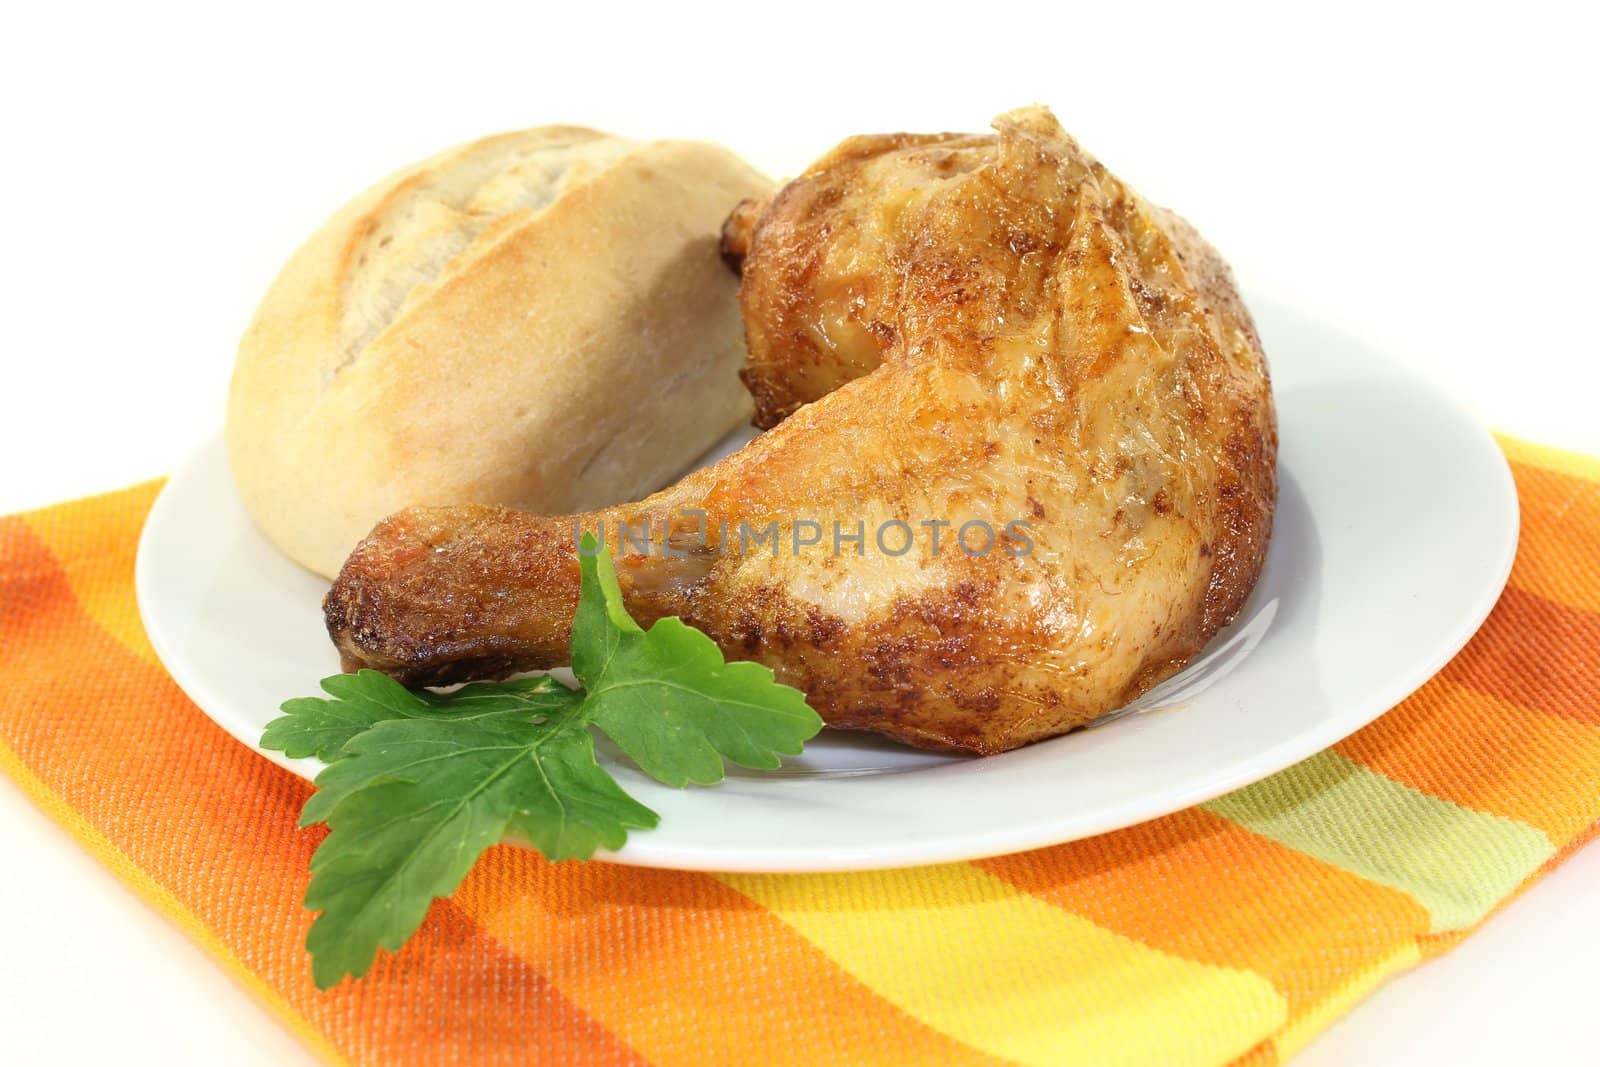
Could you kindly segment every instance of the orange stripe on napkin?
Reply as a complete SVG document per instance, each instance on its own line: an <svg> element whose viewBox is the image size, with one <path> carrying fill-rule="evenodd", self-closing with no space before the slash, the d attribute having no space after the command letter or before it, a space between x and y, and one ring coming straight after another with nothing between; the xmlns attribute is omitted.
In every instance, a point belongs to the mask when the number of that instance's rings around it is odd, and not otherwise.
<svg viewBox="0 0 1600 1067"><path fill-rule="evenodd" d="M183 900L198 925L283 994L285 1000L353 1059L382 1062L381 1048L405 1047L464 1057L471 1063L495 1053L534 1053L562 1062L629 1063L637 1058L528 966L446 905L434 909L423 931L397 958L379 961L376 980L318 995L309 978L303 944L310 917L300 906L320 831L300 831L296 820L309 786L236 743L189 704L164 673L120 644L83 612L54 558L23 524L7 519L0 527L0 573L5 575L6 626L0 630L0 663L26 662L28 669L11 676L0 712L0 734L28 772L82 816L86 825L117 844L136 868ZM478 982L488 973L498 980L452 1007L448 1026L437 1018L436 990ZM409 976L399 981L383 981L384 974Z"/></svg>
<svg viewBox="0 0 1600 1067"><path fill-rule="evenodd" d="M455 897L461 907L555 981L567 993L660 1066L739 1061L756 1047L767 1064L812 1064L822 1048L839 1062L991 1063L996 1061L913 1019L849 975L772 914L705 874L624 868L607 864L551 864L527 850L503 849L495 864L480 864ZM724 1019L740 1019L738 1027L721 1026Z"/></svg>
<svg viewBox="0 0 1600 1067"><path fill-rule="evenodd" d="M1600 483L1537 466L1512 464L1524 529L1549 531L1553 536L1534 537L1531 543L1520 546L1512 577L1513 586L1523 591L1587 611L1600 612Z"/></svg>
<svg viewBox="0 0 1600 1067"><path fill-rule="evenodd" d="M1441 676L1434 679L1413 697L1334 748L1359 763L1421 791L1476 810L1504 815L1544 831L1557 846L1578 835L1600 815L1600 728L1506 702ZM1551 797L1572 797L1570 805L1551 805ZM1502 616L1497 615L1485 630L1502 627Z"/></svg>
<svg viewBox="0 0 1600 1067"><path fill-rule="evenodd" d="M1445 667L1441 676L1511 704L1567 717L1592 726L1600 725L1600 705L1594 698L1596 649L1600 649L1600 614L1569 607L1510 585L1503 593L1490 620L1461 653Z"/></svg>
<svg viewBox="0 0 1600 1067"><path fill-rule="evenodd" d="M151 662L158 662L140 621L132 583L121 579L132 573L142 524L161 486L161 482L149 482L120 492L59 505L23 516L22 521L38 537L63 574L74 597L88 616L123 646Z"/></svg>
<svg viewBox="0 0 1600 1067"><path fill-rule="evenodd" d="M1389 976L1447 948L1600 831L1600 463L1507 439L1524 521L1512 582L1481 633L1424 689L1334 749L1225 799L1095 839L979 862L872 875L714 876L563 863L507 847L491 850L452 901L437 903L414 940L359 981L317 993L304 951L307 861L323 833L295 825L309 787L232 740L188 702L158 666L138 622L131 575L137 534L157 487L153 484L0 522L0 767L141 896L170 917L325 1060L361 1064L461 1063L690 1064L1070 1062L1092 1054L1100 1062L1268 1065L1283 1061Z"/></svg>
<svg viewBox="0 0 1600 1067"><path fill-rule="evenodd" d="M1201 809L1190 809L1152 822L1061 847L986 860L980 865L1027 891L1115 931L1172 953L1215 965L1251 969L1266 976L1289 1000L1291 1017L1310 1008L1364 968L1375 964L1430 927L1428 913L1406 894L1362 879L1250 832ZM1182 894L1150 893L1151 886L1182 885Z"/></svg>

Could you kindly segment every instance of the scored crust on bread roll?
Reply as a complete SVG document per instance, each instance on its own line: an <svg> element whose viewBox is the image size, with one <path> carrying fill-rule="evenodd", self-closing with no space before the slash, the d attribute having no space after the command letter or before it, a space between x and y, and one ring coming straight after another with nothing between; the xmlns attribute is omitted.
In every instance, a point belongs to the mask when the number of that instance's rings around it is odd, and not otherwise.
<svg viewBox="0 0 1600 1067"><path fill-rule="evenodd" d="M228 404L227 441L236 484L257 525L290 557L329 578L375 523L398 509L419 504L507 504L545 513L568 513L642 497L672 479L752 412L739 376L745 349L735 279L719 257L721 222L741 199L770 194L772 183L724 147L693 142L633 142L578 127L547 127L493 137L455 148L390 177L345 206L296 252L273 283L240 344Z"/></svg>

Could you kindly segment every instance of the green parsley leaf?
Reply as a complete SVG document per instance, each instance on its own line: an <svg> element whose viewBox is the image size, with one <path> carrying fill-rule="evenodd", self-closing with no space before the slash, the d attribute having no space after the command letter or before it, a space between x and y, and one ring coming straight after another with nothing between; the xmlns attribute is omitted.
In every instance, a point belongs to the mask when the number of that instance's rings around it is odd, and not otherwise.
<svg viewBox="0 0 1600 1067"><path fill-rule="evenodd" d="M317 778L318 790L305 805L303 823L326 821L332 831L313 857L306 906L321 912L308 937L317 983L325 989L347 973L360 977L368 968L378 947L396 949L416 931L433 898L451 894L485 849L510 835L522 838L552 859L590 856L597 847L620 848L629 829L654 827L657 815L628 796L598 764L578 693L555 686L541 691L515 690L496 696L480 687L466 710L419 699L414 715L383 721L347 742L344 753Z"/></svg>
<svg viewBox="0 0 1600 1067"><path fill-rule="evenodd" d="M315 980L321 989L368 971L379 947L394 951L416 931L434 898L451 894L486 848L507 838L524 840L553 860L590 857L597 848L621 848L629 830L655 827L657 814L628 796L596 760L591 725L603 731L648 774L669 785L716 782L723 777L723 759L754 768L777 768L782 754L798 753L823 724L798 691L776 683L770 670L752 663L726 663L711 639L674 618L660 620L645 632L626 614L609 554L586 538L581 562L582 588L573 634L573 667L584 688L571 690L546 677L469 685L449 693L408 690L375 670L331 677L321 683L329 698L290 699L264 733L262 745L294 757L315 756L328 763L302 813L302 825L325 822L331 831L312 859L306 906L320 913L308 936Z"/></svg>
<svg viewBox="0 0 1600 1067"><path fill-rule="evenodd" d="M262 738L262 747L283 752L292 759L313 756L328 764L340 756L349 740L384 720L413 717L419 713L418 702L462 709L481 692L483 687L469 686L444 698L424 690L413 693L378 671L362 671L356 674L329 676L319 684L334 700L310 697L292 699L282 706L285 715L268 723ZM508 691L545 691L557 684L547 676L538 676L497 684L487 696L490 700Z"/></svg>
<svg viewBox="0 0 1600 1067"><path fill-rule="evenodd" d="M660 619L645 632L628 616L608 557L585 555L581 560L583 592L574 621L572 667L588 693L584 706L590 719L650 776L670 786L716 783L724 777L723 759L754 769L777 769L781 755L796 755L823 724L798 690L777 684L771 669L751 662L726 663L712 639L675 618Z"/></svg>

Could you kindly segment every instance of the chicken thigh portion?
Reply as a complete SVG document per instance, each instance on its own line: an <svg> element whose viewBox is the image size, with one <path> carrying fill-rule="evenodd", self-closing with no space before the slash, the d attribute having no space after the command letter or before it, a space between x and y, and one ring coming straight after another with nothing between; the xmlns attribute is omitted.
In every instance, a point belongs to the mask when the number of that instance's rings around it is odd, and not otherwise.
<svg viewBox="0 0 1600 1067"><path fill-rule="evenodd" d="M1222 261L1183 221L1142 201L1069 138L1046 109L1033 107L999 116L993 135L861 136L842 143L764 207L737 212L725 235L731 260L743 262L742 298L751 351L746 377L768 432L739 452L642 501L576 516L538 516L494 507L415 508L385 519L351 556L325 602L328 626L348 669L373 666L415 685L493 676L565 663L578 584L575 530L598 531L613 548L627 608L643 623L673 614L708 633L730 658L757 660L800 689L831 726L870 729L921 746L992 754L1072 729L1120 706L1185 665L1240 608L1263 563L1275 505L1276 426L1266 365L1253 326Z"/></svg>

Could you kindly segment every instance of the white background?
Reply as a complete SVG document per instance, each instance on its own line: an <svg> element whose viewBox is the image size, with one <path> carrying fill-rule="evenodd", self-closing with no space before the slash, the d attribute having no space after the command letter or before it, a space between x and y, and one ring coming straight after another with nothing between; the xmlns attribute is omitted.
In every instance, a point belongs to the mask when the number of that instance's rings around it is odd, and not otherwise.
<svg viewBox="0 0 1600 1067"><path fill-rule="evenodd" d="M502 129L553 122L590 124L627 135L721 139L776 175L790 174L850 132L981 128L996 111L1046 101L1085 145L1149 196L1184 212L1242 271L1410 363L1494 427L1600 453L1597 285L1595 27L1536 4L1510 5L1490 15L1346 4L1200 11L1201 4L1048 5L1048 16L988 2L951 7L785 4L770 11L681 6L555 14L527 1L496 10L462 4L160 8L142 4L99 10L40 4L7 15L0 36L4 224L0 274L0 513L141 480L166 471L219 422L234 345L256 300L288 253L343 200L389 171L451 143ZM0 780L5 876L0 877L0 1028L14 1062L138 1061L290 1064L306 1054L178 933L119 886L15 790ZM1323 1037L1303 1064L1571 1063L1590 1028L1600 932L1600 847L1534 889L1457 952L1394 983Z"/></svg>

